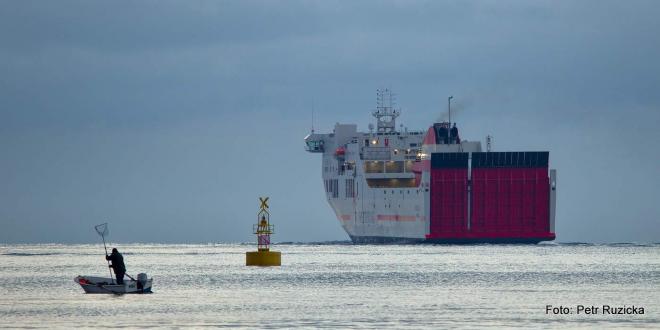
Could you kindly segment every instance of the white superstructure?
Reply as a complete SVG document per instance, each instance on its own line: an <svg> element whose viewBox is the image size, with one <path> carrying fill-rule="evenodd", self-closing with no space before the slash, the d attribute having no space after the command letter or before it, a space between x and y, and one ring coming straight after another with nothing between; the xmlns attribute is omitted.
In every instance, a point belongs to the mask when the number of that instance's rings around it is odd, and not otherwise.
<svg viewBox="0 0 660 330"><path fill-rule="evenodd" d="M397 131L395 119L400 115L400 111L393 108L390 90L378 90L378 107L372 114L376 119L377 125L374 129L370 124L370 132L358 132L355 124L336 124L332 133L326 134L312 133L305 138L306 150L313 153L322 153L322 176L328 201L341 225L353 241L368 242L372 236L374 242L380 242L389 238L393 241L424 240L429 228L429 172L424 173L415 167L432 152L481 151L480 142L463 141L459 144L451 144L422 146L426 131Z"/></svg>

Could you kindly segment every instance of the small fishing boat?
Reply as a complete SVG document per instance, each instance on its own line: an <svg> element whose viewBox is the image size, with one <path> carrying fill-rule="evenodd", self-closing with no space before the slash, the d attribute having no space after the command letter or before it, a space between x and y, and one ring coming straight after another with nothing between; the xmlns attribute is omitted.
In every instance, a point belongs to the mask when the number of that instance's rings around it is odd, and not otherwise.
<svg viewBox="0 0 660 330"><path fill-rule="evenodd" d="M126 279L123 284L118 284L111 278L87 276L78 276L74 278L74 281L80 285L86 293L103 294L118 294L141 293L151 293L153 278L148 278L146 273L141 273L137 275L137 280L131 279L130 280Z"/></svg>
<svg viewBox="0 0 660 330"><path fill-rule="evenodd" d="M148 278L147 273L138 273L137 280L131 276L125 273L125 267L123 262L123 258L116 249L113 249L113 253L111 257L108 254L105 238L109 233L108 224L104 223L94 227L97 233L102 237L106 258L110 270L109 277L83 276L79 275L73 280L80 285L86 293L105 294L117 294L140 293L151 293L153 278ZM120 276L127 276L131 280L124 279L122 284L117 284L112 275L112 269L116 266L114 262L118 262L121 266L119 268L124 270ZM116 252L118 259L113 259ZM109 263L112 259L112 265Z"/></svg>

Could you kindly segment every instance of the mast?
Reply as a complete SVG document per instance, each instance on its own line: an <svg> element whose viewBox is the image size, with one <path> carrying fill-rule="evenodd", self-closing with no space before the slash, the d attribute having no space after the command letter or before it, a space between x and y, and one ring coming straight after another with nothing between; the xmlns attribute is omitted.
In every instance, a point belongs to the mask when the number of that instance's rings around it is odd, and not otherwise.
<svg viewBox="0 0 660 330"><path fill-rule="evenodd" d="M453 97L454 96L449 96L448 99L448 118L449 126L451 129L451 100Z"/></svg>
<svg viewBox="0 0 660 330"><path fill-rule="evenodd" d="M377 109L371 113L377 120L377 133L396 132L396 125L395 120L400 114L400 110L394 109L395 99L393 94L390 89L377 89Z"/></svg>

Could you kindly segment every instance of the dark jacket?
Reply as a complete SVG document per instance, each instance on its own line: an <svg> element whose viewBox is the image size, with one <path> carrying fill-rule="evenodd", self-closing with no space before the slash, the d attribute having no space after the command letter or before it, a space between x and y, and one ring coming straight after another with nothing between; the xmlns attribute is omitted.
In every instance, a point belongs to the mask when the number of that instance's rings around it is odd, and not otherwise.
<svg viewBox="0 0 660 330"><path fill-rule="evenodd" d="M458 136L458 130L456 126L455 126L450 129L450 137L455 138L459 137Z"/></svg>
<svg viewBox="0 0 660 330"><path fill-rule="evenodd" d="M106 254L106 260L108 260L112 262L111 268L112 267L115 273L125 273L126 270L122 255L121 254L117 252L113 252L112 254L108 256Z"/></svg>

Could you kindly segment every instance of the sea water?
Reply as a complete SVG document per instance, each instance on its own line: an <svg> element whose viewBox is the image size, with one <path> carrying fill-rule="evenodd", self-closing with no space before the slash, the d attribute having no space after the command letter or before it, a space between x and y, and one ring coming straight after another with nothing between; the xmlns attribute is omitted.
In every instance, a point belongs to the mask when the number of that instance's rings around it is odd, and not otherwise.
<svg viewBox="0 0 660 330"><path fill-rule="evenodd" d="M78 275L109 276L102 245L0 245L0 327L99 328L115 327L144 328L150 327L313 328L333 327L344 328L479 328L487 326L530 328L562 326L608 328L660 328L660 244L613 244L469 245L465 246L437 245L280 244L273 247L282 253L282 267L245 267L245 252L255 249L251 244L166 245L162 244L118 244L130 275L145 272L154 279L153 294L123 295L86 294L72 279ZM613 308L634 306L645 314L602 314L604 304ZM601 310L587 315L584 308L596 307Z"/></svg>

